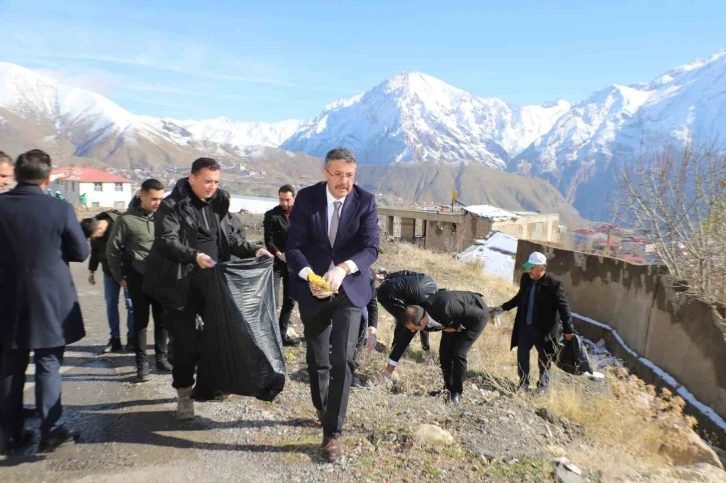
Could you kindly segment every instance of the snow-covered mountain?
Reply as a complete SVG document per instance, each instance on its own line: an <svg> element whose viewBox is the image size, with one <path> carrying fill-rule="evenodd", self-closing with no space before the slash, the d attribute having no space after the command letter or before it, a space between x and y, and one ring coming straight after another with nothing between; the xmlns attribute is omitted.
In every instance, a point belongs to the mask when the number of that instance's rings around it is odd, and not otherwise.
<svg viewBox="0 0 726 483"><path fill-rule="evenodd" d="M614 171L618 162L627 162L635 156L670 143L680 144L687 140L707 144L726 138L726 50L722 50L707 60L698 61L672 69L649 83L639 83L628 86L612 85L576 104L555 122L551 130L510 161L509 168L514 171L525 161L530 165L533 173L551 181L584 216L594 218L603 216L606 211L604 202L608 194L614 192Z"/></svg>
<svg viewBox="0 0 726 483"><path fill-rule="evenodd" d="M322 156L333 146L343 145L352 149L362 164L382 164L394 162L424 160L463 161L476 161L502 170L509 159L549 130L556 120L569 109L570 103L561 100L544 106L517 107L500 99L478 97L422 73L410 73L389 78L374 88L347 100L336 102L327 106L319 116L281 144L284 149Z"/></svg>
<svg viewBox="0 0 726 483"><path fill-rule="evenodd" d="M186 163L202 154L213 154L219 158L236 160L249 158L248 147L253 146L277 147L287 137L302 125L302 121L287 121L274 124L234 122L224 118L202 121L181 121L162 119L130 113L110 100L93 92L65 85L29 69L13 64L0 62L0 139L5 150L12 152L15 145L20 152L29 146L46 148L61 158L70 156L95 159L119 167L141 167Z"/></svg>
<svg viewBox="0 0 726 483"><path fill-rule="evenodd" d="M249 146L256 145L277 147L294 134L310 121L299 120L287 120L275 123L245 122L235 121L225 117L219 117L214 119L200 121L188 120L183 121L179 120L167 119L188 131L192 137L197 139L238 146Z"/></svg>
<svg viewBox="0 0 726 483"><path fill-rule="evenodd" d="M604 218L607 214L606 198L614 193L615 164L627 161L643 149L691 139L705 143L726 138L726 49L706 59L672 69L648 83L609 86L573 105L561 100L540 106L517 107L501 99L478 97L420 72L391 77L364 93L329 104L315 119L262 123L237 122L224 117L202 121L163 119L132 114L99 94L64 85L21 66L0 62L0 146L11 153L32 147L52 147L54 153L96 159L120 167L183 164L201 153L225 159L245 159L260 146L275 148L321 157L334 146L352 147L361 164L382 164L436 160L448 162L464 161L547 179L587 218ZM375 169L376 176L385 177L385 170Z"/></svg>

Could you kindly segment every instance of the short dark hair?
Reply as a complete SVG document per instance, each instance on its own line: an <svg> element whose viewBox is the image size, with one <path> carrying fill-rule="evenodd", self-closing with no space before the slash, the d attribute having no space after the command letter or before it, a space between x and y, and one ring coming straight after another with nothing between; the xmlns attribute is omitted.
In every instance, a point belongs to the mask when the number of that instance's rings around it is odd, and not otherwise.
<svg viewBox="0 0 726 483"><path fill-rule="evenodd" d="M147 193L151 190L164 190L164 186L162 182L156 179L148 179L143 182L141 186L140 192Z"/></svg>
<svg viewBox="0 0 726 483"><path fill-rule="evenodd" d="M192 163L191 172L192 174L196 174L203 169L208 169L212 171L217 171L221 169L221 166L217 160L210 158L203 157L197 159Z"/></svg>
<svg viewBox="0 0 726 483"><path fill-rule="evenodd" d="M339 160L343 161L347 163L356 163L356 158L352 151L347 148L339 147L331 150L326 154L325 161L326 168L331 162L335 160Z"/></svg>
<svg viewBox="0 0 726 483"><path fill-rule="evenodd" d="M4 152L0 150L0 164L4 164L6 163L12 165L13 165L13 162L11 157Z"/></svg>
<svg viewBox="0 0 726 483"><path fill-rule="evenodd" d="M404 325L409 324L409 323L415 326L420 326L423 319L425 315L425 311L421 306L417 305L411 305L406 308L404 313L403 320Z"/></svg>
<svg viewBox="0 0 726 483"><path fill-rule="evenodd" d="M83 232L86 238L90 238L95 232L98 226L98 219L94 217L90 218L85 218L81 220L80 224Z"/></svg>
<svg viewBox="0 0 726 483"><path fill-rule="evenodd" d="M286 185L281 186L278 191L278 194L283 193L291 193L294 198L296 194L296 193L294 188L290 185L288 184L284 184Z"/></svg>
<svg viewBox="0 0 726 483"><path fill-rule="evenodd" d="M43 183L50 175L52 168L51 159L49 155L43 151L38 149L34 149L18 156L14 167L16 182L21 183L39 185Z"/></svg>

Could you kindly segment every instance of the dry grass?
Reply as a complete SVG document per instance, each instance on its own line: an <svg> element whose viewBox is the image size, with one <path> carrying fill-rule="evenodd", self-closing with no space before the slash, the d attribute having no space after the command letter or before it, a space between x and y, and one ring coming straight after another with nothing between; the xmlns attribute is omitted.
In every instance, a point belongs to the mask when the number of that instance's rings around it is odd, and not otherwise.
<svg viewBox="0 0 726 483"><path fill-rule="evenodd" d="M583 425L587 443L568 450L568 457L577 464L594 469L603 469L613 466L664 465L672 463L666 456L658 452L663 443L680 444L682 432L693 428L694 420L683 415L684 400L667 394L656 395L654 389L623 370L608 370L606 374L606 387L593 391L599 384L567 375L553 368L551 391L543 398L524 396L523 402L546 408L553 412ZM436 279L440 287L477 291L491 307L507 300L517 291L515 286L501 279L483 274L479 265L461 265L451 256L417 249L409 244L384 244L377 264L391 271L405 268L427 273ZM469 360L469 371L490 376L489 381L497 382L504 393L516 383L516 353L509 349L514 310L501 318L502 326L488 325L470 353ZM441 386L440 372L419 364L403 363L396 370L402 391L416 391L417 386ZM381 309L381 322L379 326L379 340L391 344L393 320ZM404 359L421 360L420 344L416 338ZM380 370L386 362L381 354L374 362L375 370ZM432 335L432 350L436 351L439 338ZM536 373L536 357L533 350L531 366ZM370 367L367 360L364 371ZM673 431L674 425L682 429Z"/></svg>

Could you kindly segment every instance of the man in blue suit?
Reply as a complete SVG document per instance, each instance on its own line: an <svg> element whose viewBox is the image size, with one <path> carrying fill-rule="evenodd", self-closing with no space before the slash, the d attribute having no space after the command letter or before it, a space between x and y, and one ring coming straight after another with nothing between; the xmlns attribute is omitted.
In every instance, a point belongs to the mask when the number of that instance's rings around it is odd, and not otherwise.
<svg viewBox="0 0 726 483"><path fill-rule="evenodd" d="M0 196L0 310L1 383L0 392L2 407L0 414L0 451L7 453L20 448L32 439L32 434L24 428L23 411L23 392L30 351L34 351L36 405L40 411L41 425L40 451L51 451L63 443L73 441L78 435L58 423L62 415L60 370L66 345L82 339L85 335L81 311L68 262L83 262L89 256L89 246L71 205L43 193L50 182L51 158L41 150L33 150L19 156L14 169L17 187Z"/></svg>
<svg viewBox="0 0 726 483"><path fill-rule="evenodd" d="M291 296L298 301L307 347L307 361L311 384L312 399L323 428L324 435L322 447L328 459L332 462L342 454L338 441L345 418L354 367L354 355L361 318L361 310L372 298L369 268L377 259L379 240L377 208L374 195L353 184L357 160L352 152L342 147L328 151L322 173L327 180L300 190L292 210L285 255L291 273L290 286ZM308 274L322 275L332 290L326 292L308 282Z"/></svg>

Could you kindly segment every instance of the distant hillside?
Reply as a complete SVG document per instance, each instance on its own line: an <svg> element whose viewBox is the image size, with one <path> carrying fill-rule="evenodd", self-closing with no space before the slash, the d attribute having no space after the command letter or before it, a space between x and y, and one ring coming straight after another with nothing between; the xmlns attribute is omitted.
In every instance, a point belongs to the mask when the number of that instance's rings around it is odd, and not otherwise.
<svg viewBox="0 0 726 483"><path fill-rule="evenodd" d="M451 197L453 189L457 189L459 198L464 204L489 204L511 210L527 210L559 213L563 223L569 226L579 224L582 220L578 213L551 184L538 178L527 177L501 171L473 163L453 163L421 162L419 163L399 163L391 165L375 165L359 166L357 179L359 184L367 189L390 193L401 198L410 203L446 203Z"/></svg>

